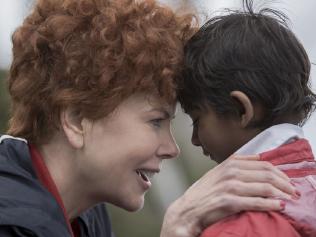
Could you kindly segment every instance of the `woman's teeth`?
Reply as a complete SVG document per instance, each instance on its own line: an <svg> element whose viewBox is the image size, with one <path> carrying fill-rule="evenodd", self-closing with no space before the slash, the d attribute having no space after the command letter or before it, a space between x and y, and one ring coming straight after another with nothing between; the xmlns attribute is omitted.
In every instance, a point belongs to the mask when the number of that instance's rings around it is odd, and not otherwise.
<svg viewBox="0 0 316 237"><path fill-rule="evenodd" d="M154 175L154 172L142 170L138 170L136 171L137 173L144 181L148 182L150 181L150 177L151 179Z"/></svg>

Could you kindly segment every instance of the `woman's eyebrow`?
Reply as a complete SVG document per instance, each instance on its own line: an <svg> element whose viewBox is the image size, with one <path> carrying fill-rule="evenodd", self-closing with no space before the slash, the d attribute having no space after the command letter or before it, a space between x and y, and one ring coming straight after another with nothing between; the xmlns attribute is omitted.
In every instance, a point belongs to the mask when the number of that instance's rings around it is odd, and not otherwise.
<svg viewBox="0 0 316 237"><path fill-rule="evenodd" d="M160 108L153 108L148 111L149 112L156 112L154 111L158 112L163 113L165 118L167 119L171 118L169 119L173 119L175 118L175 114L170 111L169 111L166 109L162 107L158 107Z"/></svg>

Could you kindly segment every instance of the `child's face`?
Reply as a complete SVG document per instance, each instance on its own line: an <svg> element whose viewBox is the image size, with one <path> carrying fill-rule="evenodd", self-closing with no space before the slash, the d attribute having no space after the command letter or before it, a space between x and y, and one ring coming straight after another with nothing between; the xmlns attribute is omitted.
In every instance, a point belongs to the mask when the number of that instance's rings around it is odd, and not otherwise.
<svg viewBox="0 0 316 237"><path fill-rule="evenodd" d="M249 135L249 131L241 126L238 118L227 118L223 116L219 117L211 107L206 110L195 110L189 113L189 114L193 121L193 132L191 140L193 145L201 146L204 154L208 156L212 159L219 163L223 161L231 155L250 139Z"/></svg>

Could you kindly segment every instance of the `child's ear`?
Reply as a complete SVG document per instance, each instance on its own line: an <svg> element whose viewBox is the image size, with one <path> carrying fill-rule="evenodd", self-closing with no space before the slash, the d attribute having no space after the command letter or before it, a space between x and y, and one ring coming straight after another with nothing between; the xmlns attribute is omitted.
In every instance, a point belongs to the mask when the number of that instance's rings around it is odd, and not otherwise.
<svg viewBox="0 0 316 237"><path fill-rule="evenodd" d="M252 103L248 96L244 93L240 91L232 91L230 94L233 98L237 100L242 107L242 112L240 115L240 122L242 127L245 128L251 121L254 117L254 108Z"/></svg>
<svg viewBox="0 0 316 237"><path fill-rule="evenodd" d="M82 124L82 120L78 114L74 110L70 108L67 108L61 112L60 119L62 128L66 137L71 145L75 148L79 149L83 147L83 136L84 134Z"/></svg>

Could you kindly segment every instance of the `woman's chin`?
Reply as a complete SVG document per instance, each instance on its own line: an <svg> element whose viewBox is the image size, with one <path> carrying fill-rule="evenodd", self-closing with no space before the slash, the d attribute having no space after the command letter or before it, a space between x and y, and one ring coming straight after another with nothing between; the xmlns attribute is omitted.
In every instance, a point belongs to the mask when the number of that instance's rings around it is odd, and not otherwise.
<svg viewBox="0 0 316 237"><path fill-rule="evenodd" d="M140 197L134 199L124 200L125 201L119 204L115 204L119 207L125 209L125 210L130 212L134 212L138 211L143 208L144 204L144 195Z"/></svg>

